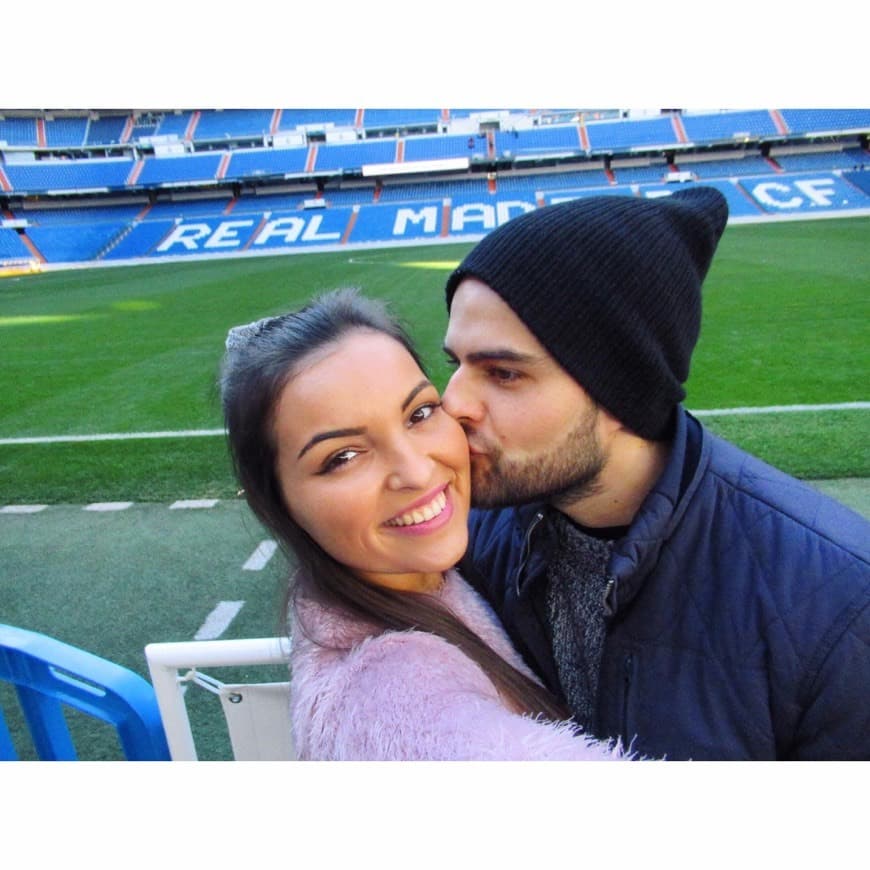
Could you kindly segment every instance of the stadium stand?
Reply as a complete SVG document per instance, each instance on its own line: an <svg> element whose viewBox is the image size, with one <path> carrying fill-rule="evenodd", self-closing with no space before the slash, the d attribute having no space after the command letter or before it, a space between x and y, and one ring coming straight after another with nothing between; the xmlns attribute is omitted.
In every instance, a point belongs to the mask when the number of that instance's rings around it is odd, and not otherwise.
<svg viewBox="0 0 870 870"><path fill-rule="evenodd" d="M275 251L320 245L474 238L519 210L574 197L603 194L659 196L672 192L675 182L712 184L726 193L735 220L777 215L815 216L870 209L867 179L870 109L769 109L702 112L669 110L637 117L618 110L558 109L268 109L0 112L0 214L18 223L5 222L0 260L35 259L52 264L264 250Z"/></svg>
<svg viewBox="0 0 870 870"><path fill-rule="evenodd" d="M288 175L301 175L305 173L309 152L307 147L299 148L261 148L232 151L224 177L230 179L254 179L266 177L282 178Z"/></svg>
<svg viewBox="0 0 870 870"><path fill-rule="evenodd" d="M391 130L416 127L437 127L441 117L441 111L437 109L364 109L361 118L362 124L366 129L375 131L385 129Z"/></svg>
<svg viewBox="0 0 870 870"><path fill-rule="evenodd" d="M219 216L228 212L234 202L230 193L226 192L219 196L210 196L206 198L187 198L175 200L168 200L154 203L149 209L144 219L153 220L192 218L203 216Z"/></svg>
<svg viewBox="0 0 870 870"><path fill-rule="evenodd" d="M27 163L6 163L4 170L14 192L29 195L61 191L76 192L99 190L123 189L134 164L130 158L111 158L107 159L65 160L44 160Z"/></svg>
<svg viewBox="0 0 870 870"><path fill-rule="evenodd" d="M193 112L187 111L180 111L165 114L159 119L154 135L160 137L175 137L180 140L185 139L187 132L191 125L193 120Z"/></svg>
<svg viewBox="0 0 870 870"><path fill-rule="evenodd" d="M138 184L145 187L151 186L189 184L200 182L213 182L217 179L223 155L220 151L187 156L145 157L137 180Z"/></svg>
<svg viewBox="0 0 870 870"><path fill-rule="evenodd" d="M784 109L780 112L790 134L811 134L820 135L833 133L840 134L850 131L866 132L870 123L870 109Z"/></svg>
<svg viewBox="0 0 870 870"><path fill-rule="evenodd" d="M195 138L197 142L225 141L252 138L266 139L271 133L274 114L274 110L250 110L226 109L224 110L207 110L200 112L195 131Z"/></svg>
<svg viewBox="0 0 870 870"><path fill-rule="evenodd" d="M85 144L89 146L112 145L123 143L125 139L125 133L129 120L129 116L109 116L91 120L88 126Z"/></svg>
<svg viewBox="0 0 870 870"><path fill-rule="evenodd" d="M602 121L587 124L585 128L589 143L589 150L593 153L613 153L643 149L673 147L679 144L671 116L663 116L633 120Z"/></svg>
<svg viewBox="0 0 870 870"><path fill-rule="evenodd" d="M670 170L667 164L662 163L655 165L623 165L611 164L611 171L617 184L630 184L653 183L661 182Z"/></svg>
<svg viewBox="0 0 870 870"><path fill-rule="evenodd" d="M32 256L31 252L22 241L18 233L14 229L0 228L0 260L24 260L28 259Z"/></svg>
<svg viewBox="0 0 870 870"><path fill-rule="evenodd" d="M31 207L16 211L16 216L25 219L30 223L42 226L83 222L92 223L106 221L126 222L134 220L144 207L143 201L138 203L87 207L81 206L57 207L47 208Z"/></svg>
<svg viewBox="0 0 870 870"><path fill-rule="evenodd" d="M684 160L681 156L677 165L680 170L691 171L697 175L700 180L757 174L773 174L778 171L777 167L762 156L756 155L747 155L742 153L726 159L712 160Z"/></svg>
<svg viewBox="0 0 870 870"><path fill-rule="evenodd" d="M485 158L488 154L488 140L486 136L468 136L460 134L430 135L409 137L404 143L404 160L409 161L434 160L467 157L472 158Z"/></svg>
<svg viewBox="0 0 870 870"><path fill-rule="evenodd" d="M353 128L356 124L357 109L278 109L279 117L277 130L282 132L295 130L309 126L320 129L333 128Z"/></svg>
<svg viewBox="0 0 870 870"><path fill-rule="evenodd" d="M346 205L357 205L367 203L373 203L377 197L376 190L373 185L372 187L361 187L351 188L343 190L339 189L327 189L323 191L322 196L323 201L329 206Z"/></svg>
<svg viewBox="0 0 870 870"><path fill-rule="evenodd" d="M356 143L342 143L318 147L314 171L318 172L335 171L339 170L353 172L359 170L366 164L392 163L397 161L397 150L399 150L399 140L390 139L386 140L373 140Z"/></svg>
<svg viewBox="0 0 870 870"><path fill-rule="evenodd" d="M177 224L172 220L154 220L146 222L134 222L126 226L124 232L107 244L106 249L101 258L107 261L121 261L138 259L148 257L156 247L172 230Z"/></svg>
<svg viewBox="0 0 870 870"><path fill-rule="evenodd" d="M76 228L76 232L70 232L69 225L36 226L28 229L28 236L47 262L84 262L96 259L113 238L121 233L127 225L125 221L114 223L90 223Z"/></svg>
<svg viewBox="0 0 870 870"><path fill-rule="evenodd" d="M401 183L395 182L384 185L379 198L379 202L388 202L424 200L442 200L446 198L465 198L469 196L488 196L488 186L486 180L479 180L443 181L425 181L414 183Z"/></svg>
<svg viewBox="0 0 870 870"><path fill-rule="evenodd" d="M865 195L870 196L870 173L864 171L859 172L851 172L843 174L842 178L857 190L863 192Z"/></svg>
<svg viewBox="0 0 870 870"><path fill-rule="evenodd" d="M252 193L238 197L234 202L232 209L234 214L252 212L290 211L301 208L306 199L316 198L317 190L306 190L292 193L287 192L277 193Z"/></svg>
<svg viewBox="0 0 870 870"><path fill-rule="evenodd" d="M851 169L855 162L848 155L840 150L837 151L811 152L797 152L779 153L772 151L770 157L786 172L837 170Z"/></svg>
<svg viewBox="0 0 870 870"><path fill-rule="evenodd" d="M89 120L85 118L64 118L45 121L45 133L46 143L48 147L64 148L69 147L80 147L86 142Z"/></svg>
<svg viewBox="0 0 870 870"><path fill-rule="evenodd" d="M681 122L684 129L687 141L697 144L712 144L748 140L755 140L765 137L776 137L781 135L770 112L763 110L698 115L686 114L681 117Z"/></svg>
<svg viewBox="0 0 870 870"><path fill-rule="evenodd" d="M554 127L536 128L525 130L497 131L494 137L494 149L497 156L515 155L518 157L535 159L549 155L568 154L580 154L583 150L581 137L578 127L574 125L563 125Z"/></svg>
<svg viewBox="0 0 870 870"><path fill-rule="evenodd" d="M8 146L19 147L33 147L37 145L36 118L7 117L0 120L0 144L4 143Z"/></svg>

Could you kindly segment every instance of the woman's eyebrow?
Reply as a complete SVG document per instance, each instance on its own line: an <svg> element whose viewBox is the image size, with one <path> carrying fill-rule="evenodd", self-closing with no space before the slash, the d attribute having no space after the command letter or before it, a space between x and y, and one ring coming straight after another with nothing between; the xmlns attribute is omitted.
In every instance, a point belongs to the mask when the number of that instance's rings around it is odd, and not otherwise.
<svg viewBox="0 0 870 870"><path fill-rule="evenodd" d="M301 458L307 451L320 442L331 439L366 434L366 427L359 427L357 428L350 428L326 431L315 435L306 443L297 456L297 460Z"/></svg>
<svg viewBox="0 0 870 870"><path fill-rule="evenodd" d="M401 407L402 411L405 411L417 394L428 387L433 386L431 382L427 379L424 379L414 387L404 401Z"/></svg>
<svg viewBox="0 0 870 870"><path fill-rule="evenodd" d="M324 431L313 436L303 447L297 456L297 460L302 458L302 456L317 444L330 439L352 436L364 435L367 431L366 427L355 427ZM417 384L410 392L401 405L401 410L405 411L417 395L423 390L434 385L428 379L424 379Z"/></svg>

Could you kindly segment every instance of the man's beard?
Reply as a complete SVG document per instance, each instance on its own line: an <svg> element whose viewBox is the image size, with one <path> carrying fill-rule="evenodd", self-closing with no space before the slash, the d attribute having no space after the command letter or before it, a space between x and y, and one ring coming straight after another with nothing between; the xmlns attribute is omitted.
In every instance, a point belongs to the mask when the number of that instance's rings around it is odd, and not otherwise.
<svg viewBox="0 0 870 870"><path fill-rule="evenodd" d="M598 490L598 478L606 460L597 438L595 428L598 412L597 408L589 411L565 437L541 454L520 460L508 460L496 445L486 444L486 454L472 456L472 505L481 508L496 508L538 501L547 501L561 507L580 501Z"/></svg>

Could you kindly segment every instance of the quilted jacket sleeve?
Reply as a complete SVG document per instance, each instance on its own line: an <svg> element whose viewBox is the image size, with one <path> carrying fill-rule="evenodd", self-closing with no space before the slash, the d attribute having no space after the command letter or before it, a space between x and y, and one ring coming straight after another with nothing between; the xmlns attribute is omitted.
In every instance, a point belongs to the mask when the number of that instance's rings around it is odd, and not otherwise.
<svg viewBox="0 0 870 870"><path fill-rule="evenodd" d="M620 748L577 736L569 724L547 722L513 713L502 704L491 681L473 661L441 638L419 632L391 632L365 640L348 655L325 668L323 662L307 671L305 660L295 663L293 694L293 717L296 746L301 758L343 760L629 760Z"/></svg>
<svg viewBox="0 0 870 870"><path fill-rule="evenodd" d="M859 600L851 602L829 632L822 649L827 653L810 672L811 681L805 688L806 703L790 756L797 760L870 760L870 587Z"/></svg>

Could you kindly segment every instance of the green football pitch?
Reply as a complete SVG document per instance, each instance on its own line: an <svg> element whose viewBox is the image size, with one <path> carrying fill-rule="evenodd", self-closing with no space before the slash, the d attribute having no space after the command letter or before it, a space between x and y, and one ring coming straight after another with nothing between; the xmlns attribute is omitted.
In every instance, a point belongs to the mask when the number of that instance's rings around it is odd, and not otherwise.
<svg viewBox="0 0 870 870"><path fill-rule="evenodd" d="M218 630L223 638L274 635L287 567L279 552L257 560L265 536L237 497L224 442L215 385L225 334L230 326L295 307L320 290L352 285L390 300L408 324L439 387L450 376L440 348L447 318L443 300L443 281L470 245L446 245L63 271L0 280L0 341L4 389L0 395L0 621L51 634L147 674L142 649L150 641L186 640ZM866 514L870 456L867 401L870 370L870 219L848 219L729 226L705 285L704 324L688 387L687 408L704 411L707 425L764 459L831 492ZM91 758L114 757L110 739L87 731ZM220 758L226 746L208 727L205 752Z"/></svg>

